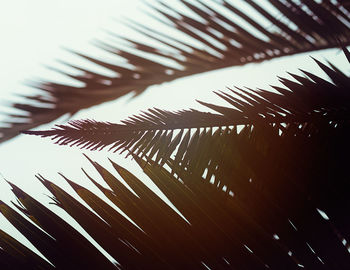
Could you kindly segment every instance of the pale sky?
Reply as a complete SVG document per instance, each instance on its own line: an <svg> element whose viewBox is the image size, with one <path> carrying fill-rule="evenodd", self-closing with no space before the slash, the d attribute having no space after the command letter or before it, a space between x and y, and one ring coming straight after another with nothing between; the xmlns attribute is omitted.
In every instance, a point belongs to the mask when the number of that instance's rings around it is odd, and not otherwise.
<svg viewBox="0 0 350 270"><path fill-rule="evenodd" d="M93 38L109 38L104 30L109 30L132 36L118 21L122 16L135 18L145 23L150 19L140 11L142 6L138 0L62 0L58 1L48 0L13 0L2 2L0 13L0 99L0 112L11 112L6 106L8 100L19 100L14 94L27 94L34 91L22 84L27 79L43 78L58 81L68 81L68 79L48 69L45 65L65 68L54 60L61 59L76 64L85 63L62 48L70 48L97 57L110 57L90 44ZM249 64L243 67L236 67L194 76L151 87L141 97L131 100L129 96L79 112L73 119L89 118L106 121L116 122L142 110L153 107L169 109L186 109L190 107L204 110L206 109L196 104L195 99L218 103L219 99L211 92L215 90L224 90L226 86L231 87L236 86L269 89L269 84L278 85L276 76L287 76L286 71L299 73L298 67L318 74L322 74L309 55L321 60L327 59L349 74L349 66L339 49L333 49L310 54L310 53L273 60L259 65ZM0 199L9 202L13 197L7 184L1 178L5 177L48 206L49 198L44 194L49 194L33 176L38 173L60 185L72 194L71 190L56 173L61 172L69 178L84 186L88 187L100 194L81 172L80 167L96 176L92 167L82 155L82 151L111 170L107 157L132 170L137 176L145 178L140 170L128 159L106 151L98 152L83 151L79 149L54 145L50 140L37 137L21 135L0 145ZM0 228L13 234L20 240L24 241L1 216L0 219ZM54 124L50 123L40 129L52 128ZM55 207L48 207L58 213L63 213ZM63 123L68 119L60 119L55 123ZM0 114L0 120L6 119Z"/></svg>

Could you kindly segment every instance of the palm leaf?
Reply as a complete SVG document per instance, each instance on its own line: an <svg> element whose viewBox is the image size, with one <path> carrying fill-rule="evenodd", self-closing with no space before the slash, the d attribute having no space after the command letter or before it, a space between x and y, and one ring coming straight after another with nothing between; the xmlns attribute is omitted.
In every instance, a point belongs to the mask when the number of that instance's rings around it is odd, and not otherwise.
<svg viewBox="0 0 350 270"><path fill-rule="evenodd" d="M323 268L346 269L350 262L350 256L342 242L341 228L348 232L345 222L334 218L333 200L329 200L327 212L331 220L324 220L316 211L314 198L305 197L303 193L295 193L295 181L302 182L294 178L295 174L285 177L290 171L284 167L276 171L277 165L272 168L272 174L254 171L253 183L241 178L256 167L263 167L268 163L249 151L245 153L251 158L244 161L246 165L225 170L226 177L233 178L234 195L228 190L224 193L221 186L210 184L200 176L180 167L176 168L177 178L164 168L157 166L150 160L146 162L135 156L144 171L186 219L181 218L175 211L144 185L142 181L125 169L111 161L116 171L136 194L123 185L118 178L94 161L90 160L109 187L104 187L88 176L109 199L116 206L135 222L137 227L116 211L108 204L88 190L65 178L76 192L96 213L91 212L60 188L42 176L37 177L51 191L55 203L73 217L118 263L117 267L123 269L175 269L182 268L202 269L206 266L211 269L294 269L298 266L314 269ZM99 257L99 252L84 240L73 228L17 187L12 184L13 191L22 204L16 208L32 219L41 230L2 202L0 209L7 219L13 224L51 261L57 269L85 269L87 265L103 265L104 269L108 269L112 266L108 260ZM281 145L274 140L261 136L265 130L258 134L260 139L272 147ZM270 163L277 161L270 151L265 158ZM246 137L248 146L256 146L256 140ZM231 156L230 160L225 159L218 164L226 165L236 159ZM271 174L275 176L284 171L284 178L268 178ZM347 210L342 203L342 212ZM283 159L291 153L287 151ZM15 242L13 246L21 246ZM32 265L30 259L27 265Z"/></svg>
<svg viewBox="0 0 350 270"><path fill-rule="evenodd" d="M11 184L14 193L19 200L20 204L15 204L16 208L33 221L31 222L15 211L6 204L1 201L1 212L28 240L56 267L63 269L88 269L91 267L97 267L101 266L105 269L114 269L113 264L105 259L105 257L85 238L61 218L56 215L16 186ZM90 257L90 261L85 258Z"/></svg>
<svg viewBox="0 0 350 270"><path fill-rule="evenodd" d="M306 137L317 134L319 130L325 127L339 127L346 124L349 120L349 107L350 97L348 89L350 79L333 65L329 67L315 60L332 81L332 83L306 71L302 71L307 77L291 74L295 81L283 78L279 78L286 88L274 87L277 93L264 90L239 89L222 92L216 92L218 96L227 102L230 106L226 107L204 102L199 102L217 113L210 113L193 110L186 110L173 112L157 109L151 109L138 115L133 116L119 124L86 120L71 121L68 125L59 125L51 130L41 131L27 131L23 133L38 135L42 137L51 137L57 144L74 146L94 150L100 150L108 146L110 150L118 151L140 156L148 155L150 159L155 158L157 163L163 164L176 152L175 159L186 164L186 160L192 160L192 152L197 152L200 147L195 146L201 141L215 137L219 140L232 133L237 133L237 126L244 125L248 129L257 125L272 125L275 129L274 133L294 130L297 135L301 127Z"/></svg>
<svg viewBox="0 0 350 270"><path fill-rule="evenodd" d="M31 269L29 270L40 269L44 270L47 269L53 269L55 268L32 251L20 243L12 237L1 230L0 233L0 247L1 245L0 254L0 263L1 269L7 270L14 269Z"/></svg>
<svg viewBox="0 0 350 270"><path fill-rule="evenodd" d="M171 8L161 1L151 8L156 12L155 19L170 29L176 29L184 35L183 39L177 39L163 31L157 32L152 26L142 25L138 22L128 21L127 25L141 34L146 38L160 44L154 47L125 37L119 37L129 45L127 46L120 45L124 42L115 44L97 43L102 49L127 61L110 63L78 53L76 53L91 62L114 72L116 77L102 75L74 65L67 64L82 73L78 75L65 74L84 84L82 88L50 82L34 83L35 87L43 91L37 96L27 96L27 100L34 100L36 104L16 103L12 106L25 113L9 115L17 121L8 121L9 127L0 128L2 142L17 135L19 131L33 128L41 124L52 121L65 114L71 115L82 109L114 99L131 92L139 94L149 86L178 78L221 68L266 60L272 58L304 52L349 45L350 27L349 13L346 4L332 1L315 2L306 0L300 1L269 1L259 4L252 1L239 2L240 6L223 0L220 5L213 0L192 2L183 0L178 1L192 11L193 17L183 11ZM197 42L196 46L184 38ZM250 16L248 12L257 15Z"/></svg>

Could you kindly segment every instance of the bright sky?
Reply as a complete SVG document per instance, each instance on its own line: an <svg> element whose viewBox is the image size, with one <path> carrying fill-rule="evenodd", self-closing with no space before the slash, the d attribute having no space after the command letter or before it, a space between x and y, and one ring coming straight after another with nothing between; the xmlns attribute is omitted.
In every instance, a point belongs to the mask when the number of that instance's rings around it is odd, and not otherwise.
<svg viewBox="0 0 350 270"><path fill-rule="evenodd" d="M128 36L127 29L115 21L122 16L136 18L146 24L149 19L140 10L142 6L138 0L76 0L72 1L66 0L57 1L49 0L12 0L2 4L0 11L0 33L1 37L0 50L0 112L9 111L6 107L6 100L18 100L13 94L29 94L33 90L23 85L23 81L28 79L43 78L59 81L68 81L64 77L48 69L44 65L63 68L54 60L59 59L74 63L85 63L62 48L64 47L87 53L93 56L108 57L108 55L95 48L89 42L94 38L108 38L104 31L105 28ZM215 90L224 90L226 86L244 86L265 88L269 89L269 84L278 84L276 76L287 76L286 71L297 72L299 67L322 75L308 54L274 60L258 65L249 64L244 67L228 68L220 71L197 75L161 85L153 86L138 98L130 100L130 96L80 112L73 119L89 118L114 122L123 119L140 110L154 107L170 109L186 109L190 107L205 109L195 103L195 99L213 102L219 101L211 92ZM115 154L105 152L89 152L74 148L56 146L46 139L21 135L10 141L0 145L0 172L4 178L11 181L47 205L48 199L45 194L49 194L33 176L38 173L60 185L70 192L72 191L56 173L61 172L71 179L97 192L93 185L89 183L81 171L80 166L95 176L94 170L81 153L85 152L92 158L111 169L106 157L109 157L130 169L139 176L143 178L141 170L128 160ZM311 54L319 60L327 59L348 73L349 69L343 56L338 49L334 49ZM7 184L0 177L0 199L9 202L13 197ZM18 236L4 219L0 217L0 228L12 233L19 239L24 240ZM41 128L50 128L54 124L48 124ZM60 119L55 123L64 123L65 119ZM57 207L49 207L62 214Z"/></svg>

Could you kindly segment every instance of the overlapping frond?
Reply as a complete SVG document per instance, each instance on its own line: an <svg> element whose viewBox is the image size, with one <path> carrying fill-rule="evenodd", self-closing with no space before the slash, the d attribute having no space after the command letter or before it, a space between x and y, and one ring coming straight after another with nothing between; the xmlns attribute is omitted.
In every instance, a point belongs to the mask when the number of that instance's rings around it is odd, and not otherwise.
<svg viewBox="0 0 350 270"><path fill-rule="evenodd" d="M27 96L29 100L35 101L37 105L15 103L13 107L25 112L25 116L17 114L9 115L17 121L9 120L10 127L0 128L1 137L0 142L7 140L17 135L19 131L33 128L41 124L52 121L65 114L73 114L84 108L112 100L131 92L139 94L149 86L189 75L236 65L241 65L252 62L257 62L281 56L322 49L350 45L350 13L347 5L341 1L313 1L305 0L299 1L289 0L267 1L227 1L201 0L195 1L177 0L190 10L192 15L180 9L174 9L165 1L160 1L151 8L158 13L155 17L161 25L169 27L169 31L178 30L184 35L184 39L176 38L168 31L158 31L152 26L148 26L136 21L128 21L127 25L148 39L159 44L159 46L145 44L127 37L119 37L129 45L98 43L102 49L120 57L126 61L110 63L81 54L78 54L91 62L114 72L115 76L102 75L82 67L69 65L79 71L80 75L66 74L72 78L84 84L81 88L50 82L39 83L35 86L44 93L36 96Z"/></svg>
<svg viewBox="0 0 350 270"><path fill-rule="evenodd" d="M89 179L106 195L110 202L123 211L137 226L133 224L92 192L70 180L65 178L74 190L96 213L90 211L63 190L42 176L37 177L53 195L54 202L72 216L99 245L119 263L115 267L119 269L227 269L293 269L300 267L315 269L347 269L350 262L350 255L345 244L350 235L349 222L346 216L349 206L348 192L346 181L347 169L345 156L349 149L349 143L344 144L350 133L348 128L338 132L329 135L337 135L331 145L321 144L319 140L312 140L307 136L294 136L295 131L281 138L271 125L265 127L242 130L240 134L227 133L226 156L219 151L209 152L209 148L197 150L193 160L203 160L202 152L212 155L216 179L229 179L230 185L225 187L216 182L211 184L189 167L168 165L176 171L176 177L163 167L158 166L150 159L146 162L138 156L134 157L149 177L183 215L184 219L132 174L112 161L113 166L118 174L134 192L125 187L120 180L96 162L91 161L109 188L103 187L88 175ZM11 223L32 242L35 247L58 269L90 269L95 266L110 269L114 266L69 225L17 187L12 185L13 191L19 200L18 210L34 221L34 225L3 202L0 210ZM3 254L11 253L8 247L1 244ZM30 265L33 259L29 256L23 265ZM17 249L20 244L13 241L12 245ZM329 164L329 153L334 159Z"/></svg>
<svg viewBox="0 0 350 270"><path fill-rule="evenodd" d="M317 134L319 129L326 127L336 128L348 123L350 107L350 94L348 90L350 79L333 65L329 67L316 61L323 71L327 73L332 82L329 82L306 71L303 72L307 77L291 74L295 81L279 78L286 88L275 87L276 93L263 90L239 89L217 93L218 96L227 101L230 106L226 107L203 102L199 102L217 113L210 113L191 110L172 112L156 109L152 109L139 115L133 116L119 124L106 123L89 120L72 121L67 125L61 125L48 131L28 131L24 133L38 135L44 137L51 137L57 144L75 146L95 150L100 150L107 146L111 150L131 153L138 156L147 155L163 165L175 153L175 160L181 160L193 151L197 151L197 143L208 141L208 143L215 137L218 141L222 140L226 133L239 133L240 125L244 125L247 129L259 125L271 125L282 135L287 130L295 129L296 133L300 128L308 137Z"/></svg>

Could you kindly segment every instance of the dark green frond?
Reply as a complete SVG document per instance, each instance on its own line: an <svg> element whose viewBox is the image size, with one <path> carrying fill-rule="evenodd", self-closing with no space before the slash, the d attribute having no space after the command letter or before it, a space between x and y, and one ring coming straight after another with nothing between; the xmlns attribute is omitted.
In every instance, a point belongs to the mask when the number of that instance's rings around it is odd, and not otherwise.
<svg viewBox="0 0 350 270"><path fill-rule="evenodd" d="M301 1L285 0L256 2L252 1L240 1L234 4L228 1L193 1L179 0L191 15L180 9L173 9L166 1L162 1L151 7L155 13L153 17L163 26L167 26L169 31L157 31L153 25L145 25L135 21L127 21L126 24L132 29L158 45L143 44L136 40L131 40L127 37L118 37L129 45L97 43L102 49L125 60L111 63L78 53L82 57L95 64L114 72L115 76L102 75L74 65L67 64L79 71L80 75L65 74L85 85L80 88L51 82L38 83L33 85L44 92L44 94L26 98L36 101L37 105L13 103L13 107L27 113L28 115L11 115L11 117L20 118L21 122L10 122L11 127L0 129L1 136L0 141L5 141L17 135L19 131L33 128L41 124L52 121L65 114L73 114L82 109L112 100L131 92L138 94L150 86L194 74L226 67L261 61L277 57L304 52L350 45L350 20L346 5L337 1ZM178 39L171 35L171 31L181 32L185 37Z"/></svg>

